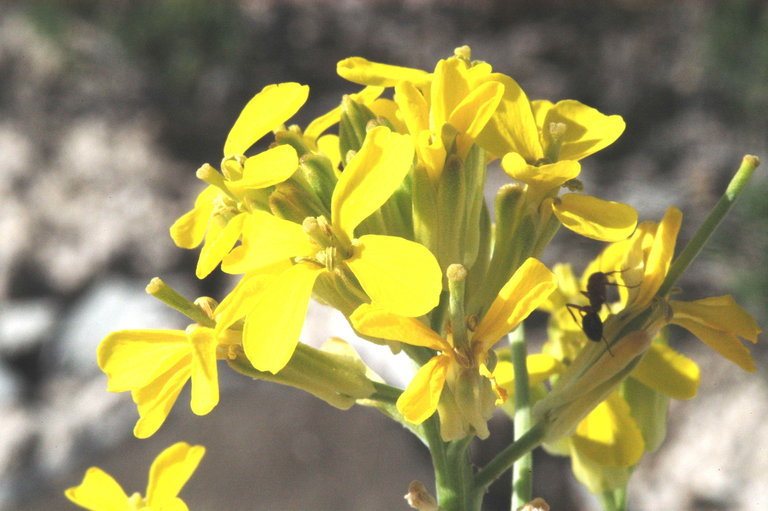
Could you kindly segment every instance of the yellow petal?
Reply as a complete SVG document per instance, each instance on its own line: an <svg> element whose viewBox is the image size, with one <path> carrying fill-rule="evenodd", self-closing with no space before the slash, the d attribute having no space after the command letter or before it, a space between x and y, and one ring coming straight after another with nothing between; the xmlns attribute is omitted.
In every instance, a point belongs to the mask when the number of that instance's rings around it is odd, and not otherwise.
<svg viewBox="0 0 768 511"><path fill-rule="evenodd" d="M138 438L147 438L155 433L163 424L183 387L191 375L191 354L182 360L148 385L132 392L132 397L137 406L140 417L134 428L134 435Z"/></svg>
<svg viewBox="0 0 768 511"><path fill-rule="evenodd" d="M229 183L228 187L234 193L239 195L248 190L260 189L275 185L284 181L291 177L298 167L298 157L296 151L291 145L283 144L245 159L243 167L243 175L241 179Z"/></svg>
<svg viewBox="0 0 768 511"><path fill-rule="evenodd" d="M534 258L528 258L516 271L500 291L483 318L473 336L473 341L482 343L486 351L502 337L511 331L545 300L557 288L557 282L553 273L542 263Z"/></svg>
<svg viewBox="0 0 768 511"><path fill-rule="evenodd" d="M428 418L436 411L445 382L448 367L451 362L451 357L444 355L439 355L431 359L421 367L405 390L398 399L396 404L399 412L410 422L419 424Z"/></svg>
<svg viewBox="0 0 768 511"><path fill-rule="evenodd" d="M548 113L554 106L552 102L548 100L531 100L531 106L535 120L537 126L542 127L544 126L545 120Z"/></svg>
<svg viewBox="0 0 768 511"><path fill-rule="evenodd" d="M237 321L245 317L255 306L262 290L269 281L290 267L290 262L282 271L273 273L269 272L258 272L247 274L242 278L231 292L225 297L216 309L215 313L216 325L216 331L220 333L227 329Z"/></svg>
<svg viewBox="0 0 768 511"><path fill-rule="evenodd" d="M473 140L477 138L495 112L501 100L504 90L503 85L497 82L486 82L466 95L450 114L447 122L461 133L465 133Z"/></svg>
<svg viewBox="0 0 768 511"><path fill-rule="evenodd" d="M568 441L572 470L575 477L582 484L594 495L598 495L619 490L626 489L628 483L634 467L626 467L608 466L597 463L593 461ZM548 451L550 451L549 444L546 445Z"/></svg>
<svg viewBox="0 0 768 511"><path fill-rule="evenodd" d="M672 323L682 327L690 331L693 335L713 349L725 358L735 363L744 370L751 373L756 371L755 363L749 351L739 338L738 336L732 333L713 328L701 322L692 319L680 317L677 318L673 316Z"/></svg>
<svg viewBox="0 0 768 511"><path fill-rule="evenodd" d="M446 149L440 136L436 136L430 131L425 130L420 132L415 138L416 146L416 152L418 156L418 160L427 170L429 176L433 182L437 182L444 166L446 155Z"/></svg>
<svg viewBox="0 0 768 511"><path fill-rule="evenodd" d="M674 319L689 319L702 323L718 330L730 332L755 343L761 330L753 317L734 301L731 295L723 295L689 302L670 300L674 314Z"/></svg>
<svg viewBox="0 0 768 511"><path fill-rule="evenodd" d="M564 369L563 364L553 356L542 353L537 354L531 354L526 357L526 366L529 378L529 382L532 387L545 381L551 376L560 372ZM505 360L498 362L493 372L493 376L496 380L496 382L512 395L515 391L514 385L515 381L514 369L512 363Z"/></svg>
<svg viewBox="0 0 768 511"><path fill-rule="evenodd" d="M436 350L443 351L450 349L450 345L438 334L418 320L410 317L406 317L389 312L385 309L368 304L362 304L353 313L349 319L355 329L362 334L387 340L403 342L411 345L427 347Z"/></svg>
<svg viewBox="0 0 768 511"><path fill-rule="evenodd" d="M221 192L217 187L210 185L203 190L198 196L195 202L194 208L175 221L170 230L170 235L176 245L181 248L191 249L197 247L202 241L208 226L209 219L214 207L214 201Z"/></svg>
<svg viewBox="0 0 768 511"><path fill-rule="evenodd" d="M682 212L671 205L666 211L664 216L657 229L645 263L643 279L633 302L636 307L644 307L650 303L661 286L666 276L673 257L678 233L682 222Z"/></svg>
<svg viewBox="0 0 768 511"><path fill-rule="evenodd" d="M243 334L243 347L246 355L254 368L260 371L278 372L288 363L298 343L315 280L324 270L304 264L297 264L271 280L260 290L258 298L254 302L254 308L247 314Z"/></svg>
<svg viewBox="0 0 768 511"><path fill-rule="evenodd" d="M241 213L226 221L220 217L211 217L206 238L199 257L195 272L198 279L202 279L209 275L232 249L240 237L243 230L244 223L248 215L245 213Z"/></svg>
<svg viewBox="0 0 768 511"><path fill-rule="evenodd" d="M577 161L568 160L560 161L553 164L549 164L537 166L527 164L523 158L518 153L508 153L502 160L502 167L509 176L528 185L542 194L559 187L566 182L576 177L580 174L580 165Z"/></svg>
<svg viewBox="0 0 768 511"><path fill-rule="evenodd" d="M561 196L554 201L553 209L557 217L565 227L583 236L600 241L619 241L625 239L633 233L637 223L637 213L632 207L622 203L606 201L582 194L569 193Z"/></svg>
<svg viewBox="0 0 768 511"><path fill-rule="evenodd" d="M337 63L337 73L343 78L358 84L385 87L391 87L402 81L412 82L418 86L424 85L430 81L431 77L430 73L422 70L391 65L372 62L360 57L350 57Z"/></svg>
<svg viewBox="0 0 768 511"><path fill-rule="evenodd" d="M242 246L223 259L222 269L228 273L245 273L269 267L277 263L287 263L291 258L300 256L311 257L317 252L318 248L310 240L300 224L279 218L262 211L255 211L249 215L242 230L243 234Z"/></svg>
<svg viewBox="0 0 768 511"><path fill-rule="evenodd" d="M424 315L437 306L442 286L442 274L438 263L433 254L425 247L415 242L392 236L376 235L364 235L354 244L354 256L345 262L355 275L373 303L397 314L412 317Z"/></svg>
<svg viewBox="0 0 768 511"><path fill-rule="evenodd" d="M329 134L321 137L317 140L317 147L319 152L329 158L332 166L336 173L337 177L339 176L338 170L341 160L341 156L338 135Z"/></svg>
<svg viewBox="0 0 768 511"><path fill-rule="evenodd" d="M119 484L107 473L96 467L91 467L86 472L80 485L66 490L64 495L72 502L90 511L124 511L128 504L128 497Z"/></svg>
<svg viewBox="0 0 768 511"><path fill-rule="evenodd" d="M369 131L360 150L350 162L341 175L332 195L332 223L346 233L351 240L354 236L353 231L357 225L380 207L394 192L399 187L410 170L413 162L414 148L409 136L396 134L382 125Z"/></svg>
<svg viewBox="0 0 768 511"><path fill-rule="evenodd" d="M660 343L653 343L632 373L631 376L655 391L673 398L682 400L695 398L700 380L700 372L698 367L693 361L671 348Z"/></svg>
<svg viewBox="0 0 768 511"><path fill-rule="evenodd" d="M433 131L440 131L449 118L454 109L470 91L466 76L466 64L457 58L450 58L439 61L436 66L431 86L430 126Z"/></svg>
<svg viewBox="0 0 768 511"><path fill-rule="evenodd" d="M368 106L372 113L376 116L387 120L391 126L393 131L400 133L407 133L407 127L401 118L398 106L393 100L385 98L378 98L369 105Z"/></svg>
<svg viewBox="0 0 768 511"><path fill-rule="evenodd" d="M613 143L623 132L625 128L625 123L621 116L615 115L607 116L594 109L574 100L564 100L559 102L547 111L546 117L542 126L542 134L547 146L551 141L547 126L551 123L564 123L566 128L558 159L563 160L578 160L602 149Z"/></svg>
<svg viewBox="0 0 768 511"><path fill-rule="evenodd" d="M198 415L204 415L210 412L219 402L219 394L216 351L217 345L214 329L192 325L188 330L187 334L192 348L191 403L191 410Z"/></svg>
<svg viewBox="0 0 768 511"><path fill-rule="evenodd" d="M224 146L224 156L241 155L258 140L268 133L276 129L296 113L306 101L309 93L309 87L290 82L266 86L247 103L229 133Z"/></svg>
<svg viewBox="0 0 768 511"><path fill-rule="evenodd" d="M478 138L478 143L493 155L499 157L509 152L519 153L527 162L533 163L541 159L544 155L539 138L539 131L534 118L530 102L520 86L511 77L498 73L491 73L484 80L501 82L505 88L503 97L495 113L487 124Z"/></svg>
<svg viewBox="0 0 768 511"><path fill-rule="evenodd" d="M395 85L394 99L398 106L409 133L414 136L423 131L429 129L429 106L426 99L418 88L412 82L403 82Z"/></svg>
<svg viewBox="0 0 768 511"><path fill-rule="evenodd" d="M620 467L628 467L637 463L642 456L644 449L644 441L640 430L631 416L630 409L625 400L615 393L601 403L584 419L579 423L571 440L574 447L591 460L602 465Z"/></svg>
<svg viewBox="0 0 768 511"><path fill-rule="evenodd" d="M172 502L192 475L205 453L205 448L199 445L191 446L183 441L169 447L159 454L151 466L147 491L147 505L158 508Z"/></svg>
<svg viewBox="0 0 768 511"><path fill-rule="evenodd" d="M184 332L179 330L124 330L111 333L100 344L97 351L98 365L108 378L108 391L119 392L136 389L147 385L176 365L191 352Z"/></svg>

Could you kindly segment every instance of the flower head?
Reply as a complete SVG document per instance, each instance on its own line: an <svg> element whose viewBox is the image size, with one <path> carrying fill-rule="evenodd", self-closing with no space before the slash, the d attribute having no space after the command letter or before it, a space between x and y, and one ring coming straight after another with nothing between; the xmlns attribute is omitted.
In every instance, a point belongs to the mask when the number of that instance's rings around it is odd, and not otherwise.
<svg viewBox="0 0 768 511"><path fill-rule="evenodd" d="M191 408L196 415L207 415L218 403L219 397L217 359L227 358L228 347L240 343L239 333L229 330L216 331L211 327L193 323L185 330L124 330L111 333L100 343L97 353L99 367L108 376L108 390L112 392L131 391L133 399L137 406L140 417L135 426L134 433L137 438L146 438L154 434L163 424L186 382L192 381Z"/></svg>
<svg viewBox="0 0 768 511"><path fill-rule="evenodd" d="M196 172L198 177L209 184L196 199L194 208L182 216L171 226L170 233L173 240L179 247L191 249L204 242L196 270L197 278L205 278L233 247L240 237L248 214L263 207L266 198L259 191L287 180L298 169L298 159L295 149L288 145L279 145L248 158L243 154L257 141L269 132L278 128L304 104L308 95L308 87L293 82L267 86L252 98L242 111L230 131L224 145L224 156L220 172L207 163Z"/></svg>
<svg viewBox="0 0 768 511"><path fill-rule="evenodd" d="M152 464L145 496L137 493L128 496L119 484L107 473L96 467L88 468L81 485L65 490L66 497L75 504L90 511L187 511L188 506L177 496L197 467L205 452L205 447L197 445L192 446L181 441L169 447L159 454Z"/></svg>
<svg viewBox="0 0 768 511"><path fill-rule="evenodd" d="M437 305L441 286L440 268L432 254L422 245L399 237L369 234L356 238L355 229L393 194L412 166L413 148L407 136L397 134L382 126L369 131L362 147L346 167L333 191L330 220L309 218L301 225L261 212L252 213L243 242L223 261L227 272L246 273L245 282L258 280L261 284L241 300L229 300L220 312L219 324L222 329L245 315L243 345L247 356L256 369L275 373L285 366L295 349L315 282L322 275L328 275L356 293L359 301L367 301L407 316L422 316Z"/></svg>
<svg viewBox="0 0 768 511"><path fill-rule="evenodd" d="M556 287L553 274L538 260L531 258L526 261L503 288L473 332L468 346L456 346L452 335L442 336L413 318L408 318L364 304L350 318L354 327L362 334L433 349L438 353L420 368L397 402L398 411L410 422L421 423L436 411L440 411L442 436L445 440L461 438L473 433L484 439L488 434L487 422L495 406L496 399L485 363L492 346L524 320ZM446 386L452 399L446 399Z"/></svg>

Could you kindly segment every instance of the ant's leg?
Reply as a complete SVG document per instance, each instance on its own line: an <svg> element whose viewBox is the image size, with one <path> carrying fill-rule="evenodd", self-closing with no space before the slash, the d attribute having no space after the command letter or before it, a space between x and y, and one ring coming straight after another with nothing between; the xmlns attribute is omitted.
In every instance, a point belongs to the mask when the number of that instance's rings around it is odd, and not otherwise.
<svg viewBox="0 0 768 511"><path fill-rule="evenodd" d="M584 306L576 305L577 304L565 303L566 307L572 318L574 322L578 325L583 329L580 322L576 317L572 309L574 309L582 313L588 312L584 310Z"/></svg>

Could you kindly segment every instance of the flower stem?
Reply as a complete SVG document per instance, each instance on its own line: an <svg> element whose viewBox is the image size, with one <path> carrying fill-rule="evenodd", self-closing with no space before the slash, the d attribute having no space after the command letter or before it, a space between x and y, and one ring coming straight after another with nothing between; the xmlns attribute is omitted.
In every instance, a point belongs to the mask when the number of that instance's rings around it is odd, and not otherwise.
<svg viewBox="0 0 768 511"><path fill-rule="evenodd" d="M666 296L677 280L695 258L733 205L738 197L745 188L750 179L760 162L758 156L746 155L743 159L740 167L730 182L725 192L693 237L672 264L668 273L656 296Z"/></svg>
<svg viewBox="0 0 768 511"><path fill-rule="evenodd" d="M517 329L510 334L511 356L515 377L515 405L514 428L514 438L516 442L531 428L531 414L529 386L529 380L526 363L527 357L527 350L525 339L524 325L520 324ZM511 511L516 510L532 500L532 486L533 464L532 455L530 451L514 462L512 473L512 490Z"/></svg>
<svg viewBox="0 0 768 511"><path fill-rule="evenodd" d="M482 491L486 488L505 472L517 459L529 452L540 444L543 438L545 429L542 422L537 423L517 440L512 444L503 450L490 462L478 472L475 477L475 486L478 491Z"/></svg>
<svg viewBox="0 0 768 511"><path fill-rule="evenodd" d="M473 436L471 435L461 440L452 442L444 442L440 435L440 427L437 415L432 417L423 423L424 432L432 458L435 472L436 495L441 511L480 511L484 491L478 491L473 483L473 471L468 452L468 448Z"/></svg>

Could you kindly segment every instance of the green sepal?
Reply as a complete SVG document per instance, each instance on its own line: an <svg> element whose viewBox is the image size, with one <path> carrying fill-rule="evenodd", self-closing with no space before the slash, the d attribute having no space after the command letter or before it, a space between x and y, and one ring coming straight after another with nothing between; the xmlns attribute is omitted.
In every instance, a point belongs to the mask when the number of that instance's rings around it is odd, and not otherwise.
<svg viewBox="0 0 768 511"><path fill-rule="evenodd" d="M466 193L466 184L462 161L457 157L451 154L446 160L444 167L437 184L437 215L439 219L438 230L436 234L437 248L433 251L444 273L450 264L461 263L463 259L464 241L464 220Z"/></svg>
<svg viewBox="0 0 768 511"><path fill-rule="evenodd" d="M417 165L413 172L413 189L412 202L414 239L428 248L434 253L438 250L438 241L439 225L437 190L425 167Z"/></svg>
<svg viewBox="0 0 768 511"><path fill-rule="evenodd" d="M276 374L255 370L243 352L233 359L228 360L229 365L236 371L254 378L270 381L302 389L325 401L332 406L344 410L351 408L357 400L367 398L373 394L375 390L373 383L366 375L365 365L361 361L339 354L319 350L300 343L286 366Z"/></svg>
<svg viewBox="0 0 768 511"><path fill-rule="evenodd" d="M306 217L317 217L321 216L330 217L330 213L314 193L309 190L309 186L303 186L293 178L278 185L273 193L269 196L269 206L271 211L275 216L301 224Z"/></svg>
<svg viewBox="0 0 768 511"><path fill-rule="evenodd" d="M296 150L297 154L300 158L305 155L311 152L311 148L306 143L301 134L296 131L297 127L294 127L294 129L280 130L275 133L275 137L277 144L286 144L291 146Z"/></svg>
<svg viewBox="0 0 768 511"><path fill-rule="evenodd" d="M475 144L470 150L464 162L464 170L466 193L466 206L462 230L464 234L464 251L462 264L469 270L473 267L480 251L480 241L483 234L481 227L481 217L483 208L485 204L484 193L487 169L485 151Z"/></svg>
<svg viewBox="0 0 768 511"><path fill-rule="evenodd" d="M522 185L508 184L501 187L497 193L495 206L496 220L493 252L489 268L480 293L473 302L473 308L483 308L489 305L520 263L517 256L525 245L532 243L531 234L524 238L518 234L525 205L525 193ZM529 232L531 228L527 227L524 231Z"/></svg>
<svg viewBox="0 0 768 511"><path fill-rule="evenodd" d="M349 151L358 152L362 146L366 136L368 123L377 117L366 106L361 103L356 102L349 96L344 96L341 105L342 111L339 126L339 135L340 151L342 155L347 155Z"/></svg>
<svg viewBox="0 0 768 511"><path fill-rule="evenodd" d="M334 170L331 162L326 156L310 153L301 157L299 168L309 186L312 190L320 202L329 210L331 206L331 198L338 179Z"/></svg>
<svg viewBox="0 0 768 511"><path fill-rule="evenodd" d="M646 452L653 452L658 448L666 437L667 415L669 404L669 397L654 391L633 378L629 378L622 384L621 394L630 406L631 414L642 433Z"/></svg>
<svg viewBox="0 0 768 511"><path fill-rule="evenodd" d="M489 269L492 237L492 229L489 210L483 200L480 213L478 230L480 234L478 242L478 252L473 266L469 271L468 280L466 286L466 302L469 304L466 309L467 314L477 314L480 312L478 308L482 305L479 301L482 289L484 283Z"/></svg>

